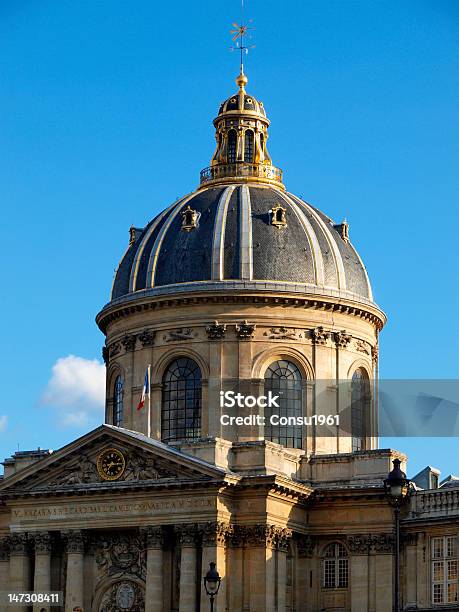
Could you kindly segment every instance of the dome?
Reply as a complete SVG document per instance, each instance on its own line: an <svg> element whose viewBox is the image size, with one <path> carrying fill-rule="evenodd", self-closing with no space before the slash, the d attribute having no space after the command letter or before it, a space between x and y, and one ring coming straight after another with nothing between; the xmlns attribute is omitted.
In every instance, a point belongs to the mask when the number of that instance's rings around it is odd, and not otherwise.
<svg viewBox="0 0 459 612"><path fill-rule="evenodd" d="M238 112L242 110L252 113L255 115L260 115L264 118L266 118L266 114L263 103L259 101L254 97L244 92L242 96L240 97L236 94L224 101L220 106L218 113L218 118L228 113L234 112Z"/></svg>
<svg viewBox="0 0 459 612"><path fill-rule="evenodd" d="M116 301L135 298L148 294L168 294L208 290L255 290L274 292L289 292L340 297L366 303L372 303L372 292L367 274L359 256L349 240L347 223L337 224L317 209L296 196L278 187L261 184L247 184L234 182L218 186L204 186L173 204L158 215L144 229L132 229L130 245L117 270L112 289L111 300Z"/></svg>
<svg viewBox="0 0 459 612"><path fill-rule="evenodd" d="M131 228L130 244L116 272L111 295L111 305L132 301L139 298L207 291L222 291L286 293L328 297L335 301L345 300L373 306L370 283L362 261L349 240L347 223L336 224L319 210L286 190L281 170L273 165L267 147L269 121L262 103L246 93L245 86L249 81L242 70L236 80L239 90L222 104L214 121L216 145L210 166L201 171L199 189L173 203L158 215L144 229Z"/></svg>

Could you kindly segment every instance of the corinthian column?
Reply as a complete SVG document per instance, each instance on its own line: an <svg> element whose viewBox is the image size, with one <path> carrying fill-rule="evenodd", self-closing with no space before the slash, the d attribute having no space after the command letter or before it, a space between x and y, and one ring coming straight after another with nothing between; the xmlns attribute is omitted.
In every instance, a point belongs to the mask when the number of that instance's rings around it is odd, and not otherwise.
<svg viewBox="0 0 459 612"><path fill-rule="evenodd" d="M10 577L9 590L16 592L22 592L30 590L30 561L28 551L28 542L26 533L12 533L10 540ZM25 612L28 606L20 606L15 608L18 612Z"/></svg>
<svg viewBox="0 0 459 612"><path fill-rule="evenodd" d="M52 541L49 532L40 532L35 534L34 533L35 557L34 590L36 592L45 592L50 591L51 550ZM49 606L43 603L34 605L33 611L36 612L49 612Z"/></svg>
<svg viewBox="0 0 459 612"><path fill-rule="evenodd" d="M10 540L9 536L1 536L0 539L0 585L3 585L5 589L9 585L10 573L9 561L10 549Z"/></svg>
<svg viewBox="0 0 459 612"><path fill-rule="evenodd" d="M84 547L85 541L83 531L71 531L66 534L67 566L66 585L65 608L65 612L72 612L74 607L79 607L83 608L84 590Z"/></svg>
<svg viewBox="0 0 459 612"><path fill-rule="evenodd" d="M197 533L195 524L183 525L176 529L181 549L180 579L179 612L195 612L196 608L196 600L197 588L196 579L197 569L196 564L197 560L196 541Z"/></svg>
<svg viewBox="0 0 459 612"><path fill-rule="evenodd" d="M147 564L145 602L145 612L163 612L163 550L164 536L162 526L148 526L145 530L147 557Z"/></svg>
<svg viewBox="0 0 459 612"><path fill-rule="evenodd" d="M214 608L215 612L224 612L226 608L226 543L230 533L230 526L224 522L214 521L199 525L199 531L202 537L202 555L201 578L200 590L201 594L200 600L201 610L206 610L209 605L209 597L207 596L203 581L204 577L208 571L210 563L214 562L221 579L220 589L214 603Z"/></svg>

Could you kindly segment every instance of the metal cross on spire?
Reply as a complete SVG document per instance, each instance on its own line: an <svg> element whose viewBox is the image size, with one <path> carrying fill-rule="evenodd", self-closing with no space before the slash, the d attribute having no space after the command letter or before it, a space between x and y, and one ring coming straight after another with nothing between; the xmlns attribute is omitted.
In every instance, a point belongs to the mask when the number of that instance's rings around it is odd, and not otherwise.
<svg viewBox="0 0 459 612"><path fill-rule="evenodd" d="M244 43L244 37L250 38L250 34L247 32L254 29L245 23L244 18L244 0L241 0L241 24L233 23L232 25L234 29L231 29L232 39L236 44L235 46L231 47L231 51L240 51L240 73L243 74L243 55L248 53L249 49L255 48L255 45L246 46ZM249 23L252 23L252 20L249 20Z"/></svg>

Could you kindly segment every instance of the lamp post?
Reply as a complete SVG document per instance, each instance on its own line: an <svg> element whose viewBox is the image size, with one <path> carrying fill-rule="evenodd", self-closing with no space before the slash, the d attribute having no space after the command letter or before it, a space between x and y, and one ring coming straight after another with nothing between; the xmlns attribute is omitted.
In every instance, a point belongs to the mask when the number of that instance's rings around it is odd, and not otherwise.
<svg viewBox="0 0 459 612"><path fill-rule="evenodd" d="M220 586L221 578L216 568L215 562L210 562L210 568L209 570L203 579L206 593L210 598L210 611L213 612L214 608L214 600L218 593Z"/></svg>
<svg viewBox="0 0 459 612"><path fill-rule="evenodd" d="M384 481L384 488L389 500L394 509L395 525L395 566L393 612L399 612L400 608L400 509L402 505L407 498L409 493L409 485L410 481L406 478L406 474L400 468L401 461L398 459L393 459L393 468Z"/></svg>

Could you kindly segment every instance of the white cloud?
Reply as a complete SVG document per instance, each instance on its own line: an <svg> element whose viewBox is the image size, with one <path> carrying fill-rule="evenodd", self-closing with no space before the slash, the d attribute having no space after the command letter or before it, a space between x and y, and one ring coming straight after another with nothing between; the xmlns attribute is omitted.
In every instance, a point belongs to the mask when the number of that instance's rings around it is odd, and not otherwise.
<svg viewBox="0 0 459 612"><path fill-rule="evenodd" d="M103 410L105 402L105 366L96 359L90 360L72 355L58 359L52 368L52 374L42 397L42 403L55 408L59 409L60 423L65 426L82 426L89 422L89 418L98 416L103 417Z"/></svg>
<svg viewBox="0 0 459 612"><path fill-rule="evenodd" d="M1 415L0 418L0 433L5 432L7 427L8 419L7 415Z"/></svg>

